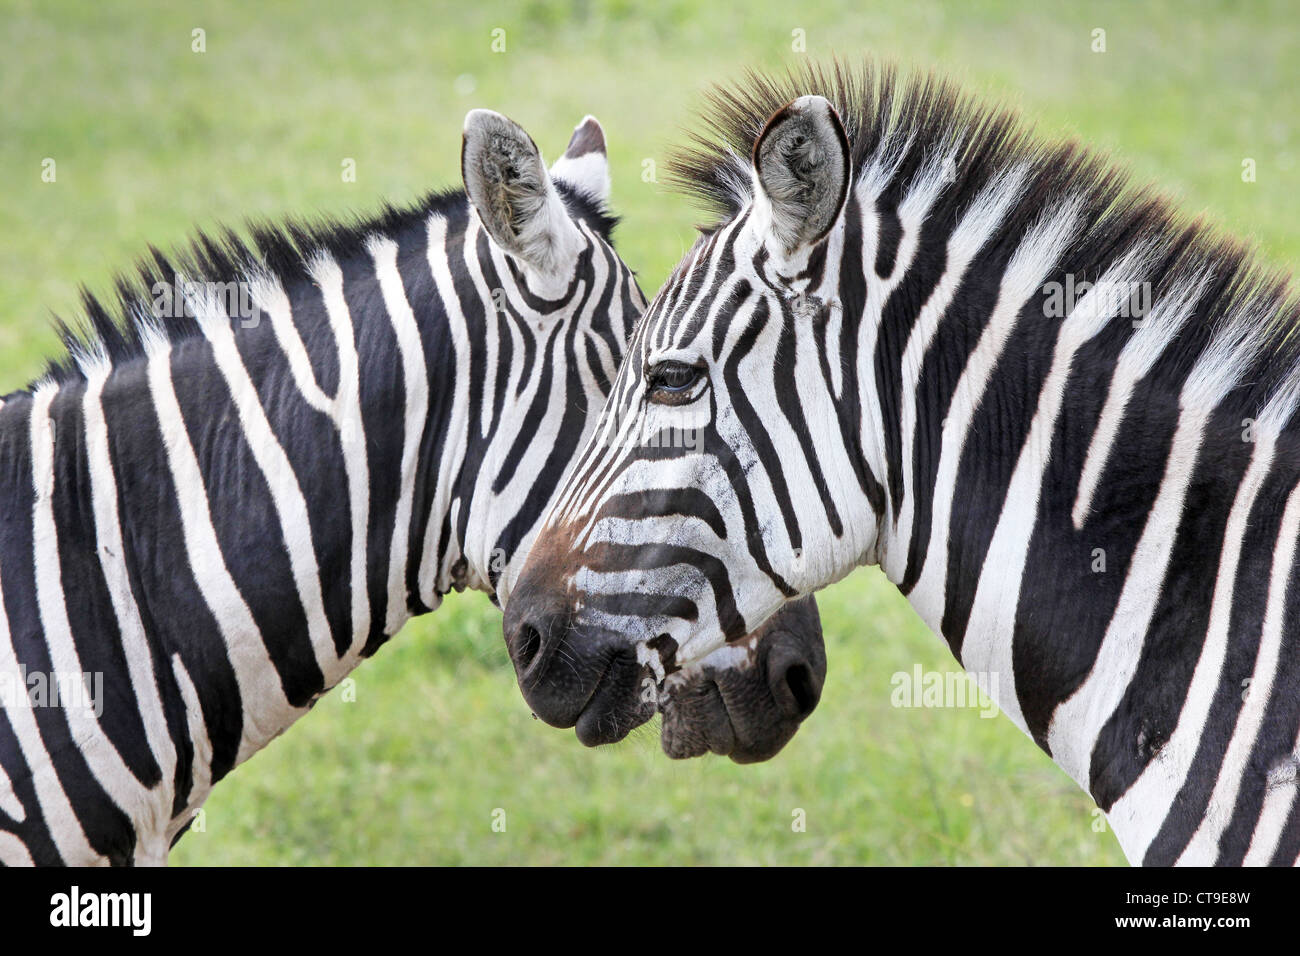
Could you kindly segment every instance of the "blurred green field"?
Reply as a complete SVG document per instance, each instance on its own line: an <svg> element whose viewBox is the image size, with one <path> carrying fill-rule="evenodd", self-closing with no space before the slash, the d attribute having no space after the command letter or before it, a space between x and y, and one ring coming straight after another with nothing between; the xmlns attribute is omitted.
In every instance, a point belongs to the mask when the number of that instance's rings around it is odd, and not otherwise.
<svg viewBox="0 0 1300 956"><path fill-rule="evenodd" d="M651 294L689 243L698 212L642 175L675 140L706 84L809 56L872 54L955 73L974 88L1015 101L1050 135L1072 134L1107 150L1288 266L1300 252L1300 93L1296 81L1297 18L1292 3L1196 3L828 2L804 5L752 0L739 12L677 0L642 7L627 0L537 0L515 4L361 4L0 2L0 392L23 385L55 349L48 315L75 313L77 283L100 290L148 244L178 244L194 228L256 216L351 212L459 182L459 128L467 109L488 105L522 122L552 159L584 113L600 117L610 141L619 248ZM1118 864L1124 859L1087 798L1004 718L982 719L976 710L891 708L891 674L957 666L878 572L861 571L821 596L831 669L820 710L774 762L743 768L715 758L672 764L660 754L653 724L620 746L588 752L572 736L530 720L503 650L499 613L480 595L453 596L439 613L417 621L356 673L356 701L336 695L218 788L207 806L203 829L184 838L171 859L177 864L688 864ZM1257 182L1242 182L1243 159L1256 160ZM191 52L193 29L205 30L206 53ZM1093 30L1105 29L1106 53L1093 53ZM44 159L56 161L56 182L41 181ZM356 160L354 184L339 175L346 158ZM504 29L505 52L492 52L493 29ZM504 810L505 832L493 830L495 810ZM801 808L807 829L791 828Z"/></svg>

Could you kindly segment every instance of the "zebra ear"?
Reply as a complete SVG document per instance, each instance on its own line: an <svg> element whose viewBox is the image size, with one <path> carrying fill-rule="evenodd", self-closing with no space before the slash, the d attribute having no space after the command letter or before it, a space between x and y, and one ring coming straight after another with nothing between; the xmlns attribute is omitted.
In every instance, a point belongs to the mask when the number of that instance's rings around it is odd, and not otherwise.
<svg viewBox="0 0 1300 956"><path fill-rule="evenodd" d="M537 146L522 128L504 116L489 110L470 110L465 119L462 152L462 173L467 194L489 236L504 250L545 275L567 275L581 247L581 237L547 171Z"/></svg>
<svg viewBox="0 0 1300 956"><path fill-rule="evenodd" d="M588 115L575 129L563 156L552 165L551 174L556 180L560 180L602 205L609 199L611 184L604 131L594 116Z"/></svg>
<svg viewBox="0 0 1300 956"><path fill-rule="evenodd" d="M757 225L767 231L787 256L822 240L835 224L845 204L849 183L850 155L847 135L838 113L825 97L810 95L797 98L774 114L768 121L753 148L752 161L758 185L756 199Z"/></svg>

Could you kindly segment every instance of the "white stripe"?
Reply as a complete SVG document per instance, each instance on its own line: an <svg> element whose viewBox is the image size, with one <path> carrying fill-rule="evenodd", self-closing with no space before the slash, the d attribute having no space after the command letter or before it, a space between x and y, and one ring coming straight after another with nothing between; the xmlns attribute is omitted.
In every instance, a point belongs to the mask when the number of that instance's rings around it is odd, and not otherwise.
<svg viewBox="0 0 1300 956"><path fill-rule="evenodd" d="M1283 830L1297 796L1297 759L1296 752L1300 747L1300 738L1294 742L1292 752L1271 771L1280 775L1280 779L1271 782L1266 790L1262 807L1243 864L1247 866L1267 866L1283 835Z"/></svg>
<svg viewBox="0 0 1300 956"><path fill-rule="evenodd" d="M13 788L12 783L3 766L0 764L0 810L13 821L21 823L26 817L26 810L18 799Z"/></svg>
<svg viewBox="0 0 1300 956"><path fill-rule="evenodd" d="M1230 741L1224 755L1214 789L1200 825L1179 858L1179 864L1211 864L1217 855L1220 840L1230 823L1250 755L1259 735L1272 694L1283 643L1283 628L1289 583L1296 554L1297 539L1300 534L1300 484L1289 493L1277 537L1262 632L1250 684Z"/></svg>
<svg viewBox="0 0 1300 956"><path fill-rule="evenodd" d="M457 489L453 478L460 468L469 440L469 403L467 375L456 375L453 385L452 403L445 425L445 436L437 472L437 479L423 544L419 580L420 600L428 608L436 608L440 602L437 590L448 569L442 565L458 548L453 524L452 538L445 553L441 555L438 550L442 526L451 506L451 500ZM450 345L453 353L449 358L450 368L463 369L469 357L468 332L448 264L446 249L446 220L434 215L427 223L427 259L434 284L447 316Z"/></svg>
<svg viewBox="0 0 1300 956"><path fill-rule="evenodd" d="M389 636L395 634L409 617L406 574L410 558L409 539L420 442L428 411L429 391L422 340L397 267L398 245L390 239L375 237L367 244L374 261L384 303L395 333L403 370L405 407L403 451L400 469L400 492L396 507L394 531L391 544L388 583L388 604L385 631Z"/></svg>
<svg viewBox="0 0 1300 956"><path fill-rule="evenodd" d="M168 845L190 820L194 810L203 804L212 789L211 771L212 749L198 694L179 653L172 655L172 670L185 710L186 726L192 749L192 783L185 811L174 818L167 830Z"/></svg>
<svg viewBox="0 0 1300 956"><path fill-rule="evenodd" d="M1054 712L1047 738L1052 756L1080 785L1091 792L1089 773L1090 757L1098 735L1125 695L1135 673L1157 603L1183 511L1184 501L1210 414L1248 368L1259 343L1258 334L1249 332L1249 320L1233 322L1211 343L1191 371L1180 395L1180 413L1160 488L1130 562L1121 595L1087 678Z"/></svg>
<svg viewBox="0 0 1300 956"><path fill-rule="evenodd" d="M134 698L137 703L149 748L157 760L162 774L160 798L156 805L168 816L173 798L176 750L168 729L150 646L132 589L126 562L117 500L118 492L110 451L108 432L102 402L102 394L109 371L107 364L92 368L83 401L87 460L99 561L117 622ZM157 825L166 820L154 820Z"/></svg>
<svg viewBox="0 0 1300 956"><path fill-rule="evenodd" d="M64 863L70 865L107 865L108 861L93 850L87 839L83 828L60 783L51 758L41 737L37 722L30 706L6 706L5 715L14 733L28 769L42 817L46 822L52 841ZM0 597L0 674L18 676L21 672L14 652L6 609Z"/></svg>
<svg viewBox="0 0 1300 956"><path fill-rule="evenodd" d="M293 467L268 420L253 383L239 353L230 319L213 297L196 298L191 301L193 314L211 347L214 361L228 386L246 442L267 485L278 520L297 593L305 614L309 638L317 665L323 676L326 688L345 676L336 650L324 605L318 566L307 505Z"/></svg>
<svg viewBox="0 0 1300 956"><path fill-rule="evenodd" d="M34 863L26 847L18 837L11 833L0 831L0 864L7 867L26 866L33 866Z"/></svg>
<svg viewBox="0 0 1300 956"><path fill-rule="evenodd" d="M338 427L347 480L352 533L352 549L350 569L353 639L348 658L354 661L366 643L371 625L367 570L367 554L369 511L369 470L360 400L359 365L353 322L344 297L342 272L336 261L325 253L320 253L308 265L308 271L321 290L330 325L338 348L339 390L334 400L334 415Z"/></svg>
<svg viewBox="0 0 1300 956"><path fill-rule="evenodd" d="M1039 290L1046 275L1060 257L1078 223L1077 208L1068 201L1041 216L1021 242L1004 272L995 307L957 382L941 434L941 451L935 479L931 539L923 573L907 597L924 621L939 635L945 599L949 522L954 501L961 453L975 414L992 379L993 371L1015 328L1025 303ZM980 595L990 596L981 580L963 641L962 662L968 670L992 674L986 665L997 641L1011 632L1012 621L1002 619L1003 606L979 601ZM886 552L890 579L897 583L905 572L908 541L891 537ZM997 688L984 688L1014 721L1020 716L1016 707L1008 709L1003 699L1013 695L1009 692L998 695ZM1004 683L1010 674L999 674Z"/></svg>
<svg viewBox="0 0 1300 956"><path fill-rule="evenodd" d="M293 380L300 393L310 406L334 419L334 400L326 396L316 380L308 353L294 324L290 302L278 278L271 276L259 276L250 280L250 295L256 307L270 319L273 332L279 345L286 355Z"/></svg>
<svg viewBox="0 0 1300 956"><path fill-rule="evenodd" d="M212 522L201 471L184 424L171 376L169 343L155 342L150 345L148 380L177 497L185 544L194 582L218 625L240 692L243 711L242 736L237 758L240 763L282 731L306 711L291 706L255 621L225 563Z"/></svg>
<svg viewBox="0 0 1300 956"><path fill-rule="evenodd" d="M32 467L35 498L33 509L34 571L37 604L52 667L56 675L81 676L84 672L71 631L63 590L58 549L58 534L53 510L55 433L48 411L57 389L53 387L41 387L33 397L31 420ZM70 733L92 774L115 804L133 820L147 817L154 808L150 790L136 778L102 728L92 709L81 704L90 700L87 690L85 700L62 704Z"/></svg>
<svg viewBox="0 0 1300 956"><path fill-rule="evenodd" d="M989 184L972 202L949 238L944 272L916 319L900 360L901 389L900 459L904 498L891 536L901 547L891 550L891 566L902 580L913 531L918 491L914 486L913 459L919 400L917 390L925 356L972 261L988 241L1024 188L1028 170L1024 164L1018 164ZM936 558L942 565L947 554L937 554ZM945 565L938 573L946 573Z"/></svg>
<svg viewBox="0 0 1300 956"><path fill-rule="evenodd" d="M1137 383L1145 377L1191 315L1210 277L1207 272L1196 284L1181 284L1157 303L1149 316L1143 317L1142 324L1133 334L1121 353L1109 383L1106 399L1090 442L1081 473L1072 518L1076 530L1081 529L1091 508L1091 504ZM1177 303L1179 308L1167 308L1165 302Z"/></svg>
<svg viewBox="0 0 1300 956"><path fill-rule="evenodd" d="M1126 851L1135 862L1141 861L1170 811L1189 774L1219 688L1228 650L1230 622L1242 545L1248 529L1247 522L1273 462L1279 434L1296 407L1295 389L1282 389L1257 418L1257 439L1249 466L1236 493L1224 532L1224 547L1217 572L1205 640L1173 733L1132 785L1112 806L1108 815L1117 834L1122 833Z"/></svg>

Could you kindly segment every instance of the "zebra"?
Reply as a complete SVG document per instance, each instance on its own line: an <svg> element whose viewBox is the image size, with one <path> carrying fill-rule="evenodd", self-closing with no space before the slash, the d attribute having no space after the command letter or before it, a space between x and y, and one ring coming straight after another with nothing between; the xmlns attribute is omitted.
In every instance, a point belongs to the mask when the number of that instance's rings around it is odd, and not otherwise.
<svg viewBox="0 0 1300 956"><path fill-rule="evenodd" d="M703 131L673 158L674 181L718 213L659 291L635 334L596 433L559 491L506 611L506 636L518 669L563 630L578 665L618 649L659 672L716 652L787 602L831 584L861 565L877 565L1002 710L1096 801L1132 864L1295 864L1300 848L1297 729L1300 724L1300 560L1300 338L1293 331L1300 314L1287 275L1263 266L1244 244L1178 212L1172 202L1074 141L1049 142L1007 108L983 102L940 75L839 61L717 88L703 111ZM531 673L524 695L542 717L562 712L573 689L549 673ZM693 449L649 452L619 436L665 428L698 429ZM604 596L635 589L644 613L619 613Z"/></svg>
<svg viewBox="0 0 1300 956"><path fill-rule="evenodd" d="M540 517L595 418L646 302L631 271L612 250L609 170L603 130L592 116L583 120L549 173L530 136L501 114L475 109L465 119L462 149L464 192L449 191L351 223L255 225L250 238L202 235L179 256L152 255L109 305L86 292L83 322L60 325L67 352L37 382L0 403L0 691L0 864L161 865L216 783L287 728L415 615L435 610L449 590L478 589L504 606ZM817 610L808 604L754 638L750 658L795 661L824 675ZM739 752L779 749L793 730L773 727L773 714L731 707L746 735L730 742ZM639 706L638 722L660 707L692 714L727 705L684 678L679 695ZM664 747L692 753L727 743L697 734L694 719L686 730L665 718ZM761 696L768 672L738 667L707 677ZM607 742L631 730L631 718L590 731Z"/></svg>

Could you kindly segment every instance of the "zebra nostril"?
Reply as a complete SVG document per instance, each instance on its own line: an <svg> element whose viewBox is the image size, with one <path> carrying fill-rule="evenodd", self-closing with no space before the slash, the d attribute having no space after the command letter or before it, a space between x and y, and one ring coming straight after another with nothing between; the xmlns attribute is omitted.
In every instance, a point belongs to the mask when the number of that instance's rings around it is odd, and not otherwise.
<svg viewBox="0 0 1300 956"><path fill-rule="evenodd" d="M529 623L521 629L516 647L516 660L520 673L526 672L536 657L542 645L541 635L539 631Z"/></svg>
<svg viewBox="0 0 1300 956"><path fill-rule="evenodd" d="M809 668L804 664L794 664L789 667L783 676L784 682L789 690L795 705L797 719L802 720L812 713L819 700L819 694Z"/></svg>

